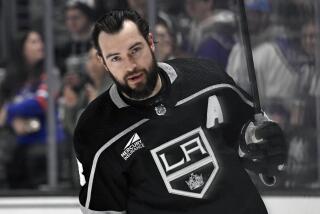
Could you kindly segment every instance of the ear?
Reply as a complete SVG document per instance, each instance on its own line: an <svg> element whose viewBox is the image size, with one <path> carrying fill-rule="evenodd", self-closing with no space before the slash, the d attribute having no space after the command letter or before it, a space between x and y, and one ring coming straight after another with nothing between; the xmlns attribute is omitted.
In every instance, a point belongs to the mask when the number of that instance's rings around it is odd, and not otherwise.
<svg viewBox="0 0 320 214"><path fill-rule="evenodd" d="M96 58L98 59L99 63L104 64L104 61L101 55L101 53L100 55L97 51L96 53Z"/></svg>
<svg viewBox="0 0 320 214"><path fill-rule="evenodd" d="M100 55L102 54L96 53L96 56L99 62L100 63L101 63L106 70L109 71L109 70L106 65L105 60L104 61L103 56Z"/></svg>
<svg viewBox="0 0 320 214"><path fill-rule="evenodd" d="M148 36L148 43L150 47L153 51L155 51L155 47L153 34L151 33L149 33Z"/></svg>

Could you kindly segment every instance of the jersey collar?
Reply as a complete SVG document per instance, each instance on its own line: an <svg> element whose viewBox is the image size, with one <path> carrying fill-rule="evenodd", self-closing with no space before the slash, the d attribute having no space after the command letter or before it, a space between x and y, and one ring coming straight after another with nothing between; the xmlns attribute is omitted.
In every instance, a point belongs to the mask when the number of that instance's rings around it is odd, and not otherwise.
<svg viewBox="0 0 320 214"><path fill-rule="evenodd" d="M121 97L115 84L113 84L110 89L109 92L110 97L112 101L118 108L122 108L130 106L121 98ZM160 67L168 77L170 81L171 85L176 80L177 76L177 74L174 68L170 65L166 63L161 62L157 62L159 68Z"/></svg>

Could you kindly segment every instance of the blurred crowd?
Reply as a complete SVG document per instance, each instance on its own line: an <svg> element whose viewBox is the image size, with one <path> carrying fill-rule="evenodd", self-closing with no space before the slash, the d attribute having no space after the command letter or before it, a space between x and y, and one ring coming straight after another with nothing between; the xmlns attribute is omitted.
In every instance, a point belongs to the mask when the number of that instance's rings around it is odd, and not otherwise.
<svg viewBox="0 0 320 214"><path fill-rule="evenodd" d="M319 188L317 149L318 151L317 122L317 100L320 94L320 75L316 68L316 25L313 1L299 0L278 1L274 0L245 0L254 61L262 106L270 118L280 123L287 136L288 150L288 162L283 175L275 188ZM41 29L36 25L18 34L9 58L1 59L0 70L0 189L41 189L47 184L47 154L46 146L48 131L47 126L48 95L47 74L44 67L45 53L45 43ZM90 39L93 23L106 12L112 9L131 8L137 11L144 17L148 18L148 0L70 0L62 2L63 21L53 20L60 30L56 29L55 38L61 38L55 45L55 67L51 76L54 88L50 96L54 96L56 108L55 117L58 157L58 175L59 183L62 187L73 188L78 186L77 168L72 148L72 136L78 117L90 102L110 87L113 81L97 58ZM233 78L237 84L250 94L250 87L237 16L237 6L233 0L165 0L157 2L157 11L154 29L156 44L156 58L160 61L182 57L199 57L214 60Z"/></svg>

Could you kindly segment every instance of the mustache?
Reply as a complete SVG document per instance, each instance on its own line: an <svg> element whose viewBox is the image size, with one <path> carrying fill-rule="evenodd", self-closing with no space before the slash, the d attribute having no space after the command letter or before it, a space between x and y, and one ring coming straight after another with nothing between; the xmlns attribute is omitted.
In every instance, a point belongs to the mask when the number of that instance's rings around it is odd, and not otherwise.
<svg viewBox="0 0 320 214"><path fill-rule="evenodd" d="M134 70L129 72L123 77L126 79L130 78L128 77L136 74L143 72L141 73L146 73L146 70L144 69L136 69Z"/></svg>

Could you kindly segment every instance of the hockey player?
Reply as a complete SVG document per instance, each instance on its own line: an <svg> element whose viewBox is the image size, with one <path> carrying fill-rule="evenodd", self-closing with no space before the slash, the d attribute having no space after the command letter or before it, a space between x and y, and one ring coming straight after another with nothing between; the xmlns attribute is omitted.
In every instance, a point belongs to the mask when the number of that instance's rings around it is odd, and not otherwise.
<svg viewBox="0 0 320 214"><path fill-rule="evenodd" d="M99 59L116 83L91 103L80 117L75 131L74 142L79 165L81 181L80 201L82 213L107 214L180 214L184 213L195 214L232 214L236 213L263 214L267 212L262 200L244 168L273 177L278 171L278 165L283 163L286 155L283 135L278 125L271 121L262 121L248 130L248 125L253 118L252 101L234 83L230 77L211 61L192 59L178 59L162 63L157 63L154 56L155 45L147 23L133 10L110 11L97 22L93 31L93 41L98 53ZM253 140L261 143L249 143Z"/></svg>

